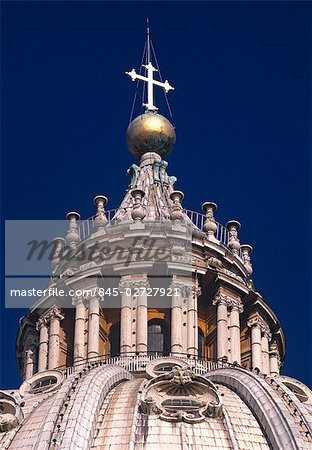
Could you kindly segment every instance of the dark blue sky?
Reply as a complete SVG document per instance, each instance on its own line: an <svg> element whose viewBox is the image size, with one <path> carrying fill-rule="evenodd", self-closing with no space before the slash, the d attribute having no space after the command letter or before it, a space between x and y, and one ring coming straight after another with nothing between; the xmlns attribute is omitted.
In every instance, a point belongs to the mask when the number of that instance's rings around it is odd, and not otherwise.
<svg viewBox="0 0 312 450"><path fill-rule="evenodd" d="M203 201L212 200L218 204L217 219L223 224L232 217L242 222L241 241L253 245L254 280L258 291L265 297L280 319L287 337L286 373L311 384L311 180L310 176L311 124L311 3L305 2L197 2L2 2L2 206L4 219L63 219L69 210L78 210L85 219L94 213L93 196L102 192L108 196L110 208L118 206L128 182L124 172L133 161L125 145L125 131L128 123L135 85L123 72L139 66L145 35L145 17L150 16L153 41L163 75L177 88L170 96L178 143L169 158L169 173L178 177L177 187L185 192L185 207L199 211ZM20 384L14 356L15 335L22 311L1 309L1 387L13 387Z"/></svg>

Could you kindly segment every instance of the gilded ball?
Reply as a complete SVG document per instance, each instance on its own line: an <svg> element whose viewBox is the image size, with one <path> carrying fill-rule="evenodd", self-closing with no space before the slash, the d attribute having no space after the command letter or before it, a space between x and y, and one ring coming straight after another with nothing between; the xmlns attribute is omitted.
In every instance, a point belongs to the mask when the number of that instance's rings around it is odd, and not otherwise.
<svg viewBox="0 0 312 450"><path fill-rule="evenodd" d="M176 136L174 128L170 122L166 118L159 114L150 112L147 112L135 118L130 124L127 130L126 136L128 148L132 155L140 159L142 155L148 152L156 152L162 157L167 156L173 148L176 141Z"/></svg>

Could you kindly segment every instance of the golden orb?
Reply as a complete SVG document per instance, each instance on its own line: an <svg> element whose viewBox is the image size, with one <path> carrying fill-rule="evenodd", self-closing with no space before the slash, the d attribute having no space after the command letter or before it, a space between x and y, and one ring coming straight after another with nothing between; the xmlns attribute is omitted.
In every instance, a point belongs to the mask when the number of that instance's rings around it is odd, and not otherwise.
<svg viewBox="0 0 312 450"><path fill-rule="evenodd" d="M144 153L151 152L156 152L162 157L167 156L173 148L176 141L176 136L174 128L170 122L166 118L159 114L151 112L147 112L135 118L130 124L126 133L126 138L128 147L131 154L140 159Z"/></svg>

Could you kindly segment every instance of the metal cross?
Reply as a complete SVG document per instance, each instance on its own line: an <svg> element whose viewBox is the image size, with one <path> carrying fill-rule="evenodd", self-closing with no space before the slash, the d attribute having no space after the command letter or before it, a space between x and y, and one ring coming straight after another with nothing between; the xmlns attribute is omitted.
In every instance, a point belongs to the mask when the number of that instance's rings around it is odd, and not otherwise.
<svg viewBox="0 0 312 450"><path fill-rule="evenodd" d="M147 71L147 77L140 75L136 73L135 68L130 72L124 72L132 78L132 81L135 81L136 79L141 80L147 82L148 90L148 96L147 103L142 104L145 106L148 111L157 111L158 108L154 105L154 100L153 85L163 87L166 93L170 90L174 90L174 87L171 86L168 81L162 82L158 81L153 78L153 72L158 70L153 66L150 61L147 65L143 65Z"/></svg>

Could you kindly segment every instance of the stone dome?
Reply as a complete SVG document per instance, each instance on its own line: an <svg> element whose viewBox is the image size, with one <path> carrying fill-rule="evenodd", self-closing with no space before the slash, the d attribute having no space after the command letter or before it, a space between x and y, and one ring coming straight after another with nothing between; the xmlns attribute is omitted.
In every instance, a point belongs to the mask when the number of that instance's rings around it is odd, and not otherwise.
<svg viewBox="0 0 312 450"><path fill-rule="evenodd" d="M147 112L135 118L130 124L126 133L126 138L128 147L131 154L140 159L142 155L148 152L157 152L161 157L165 157L170 153L174 146L176 140L176 136L174 128L170 122L163 116L159 114L147 111Z"/></svg>
<svg viewBox="0 0 312 450"><path fill-rule="evenodd" d="M118 358L114 365L99 361L75 368L72 373L68 369L55 377L55 371L41 373L42 382L39 374L23 383L19 391L11 392L12 400L23 412L19 417L19 426L12 427L0 435L0 449L23 450L59 448L64 450L113 449L119 450L140 449L153 450L210 449L268 450L273 449L308 449L311 442L311 390L300 384L306 395L303 403L287 385L285 377L264 377L238 367L210 367L214 370L203 371L199 365L192 367L193 362L181 361L176 358L161 358L148 364L145 371L139 360L130 368L129 360ZM58 378L52 385L47 383L48 378ZM291 378L292 385L297 382Z"/></svg>

